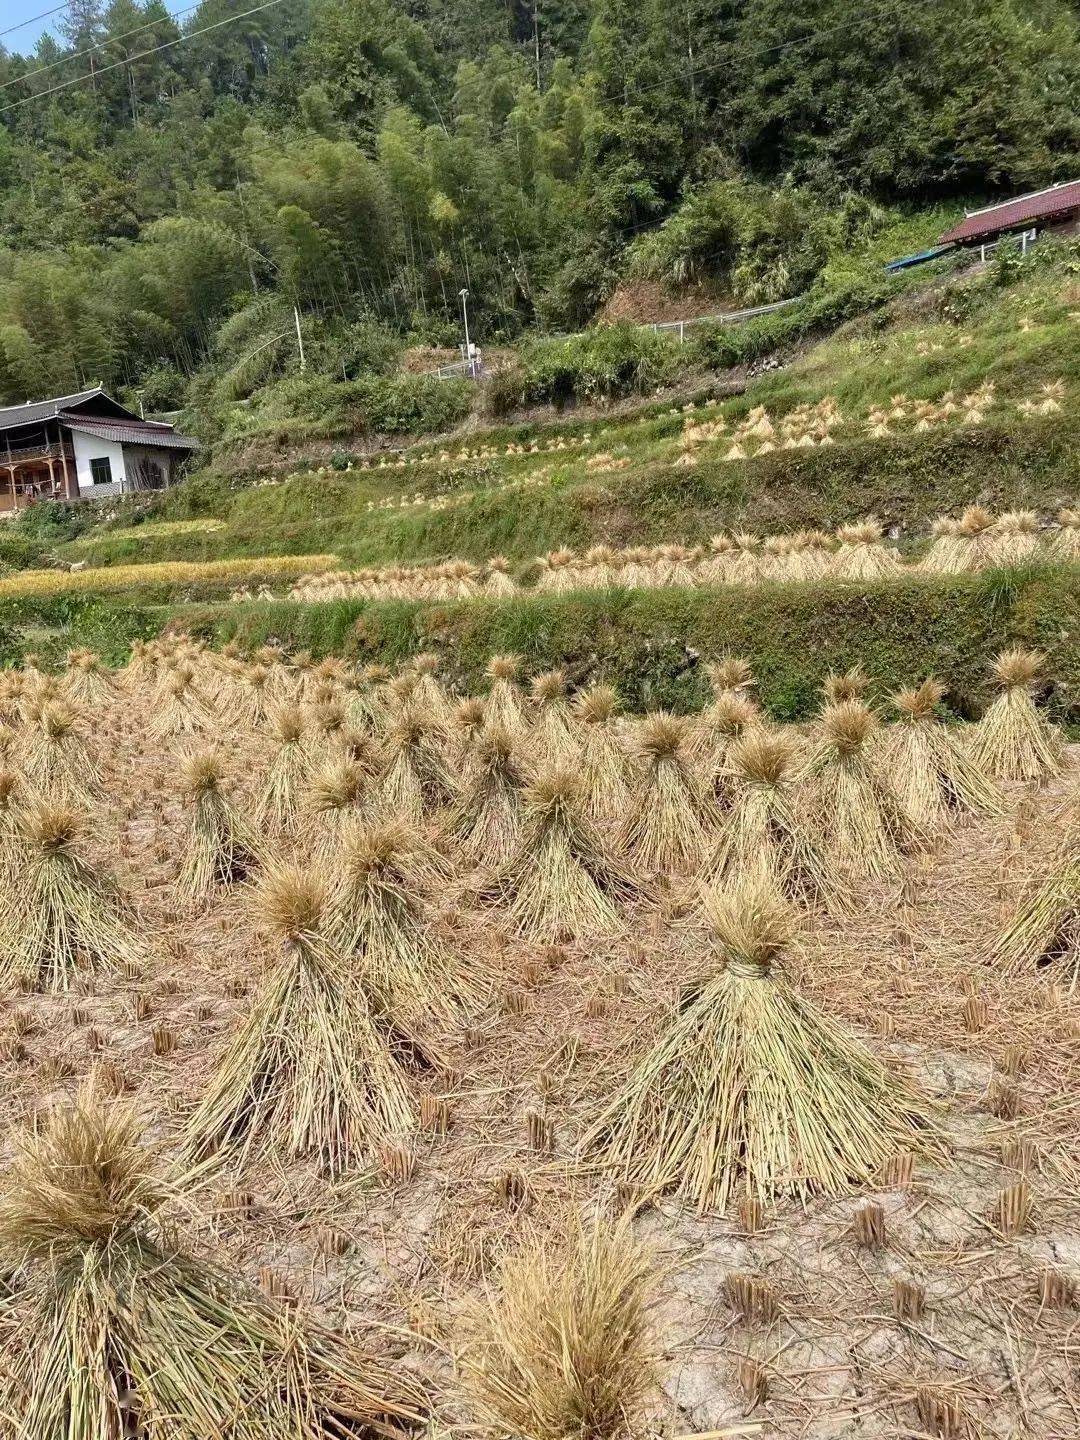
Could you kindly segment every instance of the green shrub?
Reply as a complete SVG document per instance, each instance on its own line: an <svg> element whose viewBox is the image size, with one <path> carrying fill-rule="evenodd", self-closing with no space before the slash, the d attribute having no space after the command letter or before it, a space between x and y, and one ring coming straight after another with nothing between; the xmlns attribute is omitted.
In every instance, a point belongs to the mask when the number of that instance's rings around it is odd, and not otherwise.
<svg viewBox="0 0 1080 1440"><path fill-rule="evenodd" d="M522 346L516 366L494 377L487 391L487 405L497 415L523 404L553 404L558 406L648 393L673 380L686 365L686 356L673 336L627 324L598 328L567 337L535 339Z"/></svg>
<svg viewBox="0 0 1080 1440"><path fill-rule="evenodd" d="M397 435L437 433L454 427L469 415L475 395L475 383L463 378L442 380L430 375L403 374L395 376L369 375L340 388L347 393L353 426L367 434Z"/></svg>
<svg viewBox="0 0 1080 1440"><path fill-rule="evenodd" d="M860 276L839 287L816 286L798 301L782 309L736 325L703 325L694 332L693 349L700 362L712 368L722 369L749 363L808 338L824 334L851 319L882 307L905 287L904 279L883 274L879 276Z"/></svg>

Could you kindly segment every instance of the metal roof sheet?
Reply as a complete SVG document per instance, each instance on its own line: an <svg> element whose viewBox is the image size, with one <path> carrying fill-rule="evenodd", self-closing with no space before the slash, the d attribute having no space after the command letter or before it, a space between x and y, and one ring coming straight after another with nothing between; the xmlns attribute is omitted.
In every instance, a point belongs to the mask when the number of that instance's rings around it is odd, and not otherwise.
<svg viewBox="0 0 1080 1440"><path fill-rule="evenodd" d="M941 235L941 242L965 240L996 234L1028 222L1080 208L1080 180L1063 183L969 214L961 223Z"/></svg>
<svg viewBox="0 0 1080 1440"><path fill-rule="evenodd" d="M69 415L61 413L58 417L66 428L76 432L118 443L190 450L197 449L199 442L193 438L179 434L170 425L151 422L125 422Z"/></svg>

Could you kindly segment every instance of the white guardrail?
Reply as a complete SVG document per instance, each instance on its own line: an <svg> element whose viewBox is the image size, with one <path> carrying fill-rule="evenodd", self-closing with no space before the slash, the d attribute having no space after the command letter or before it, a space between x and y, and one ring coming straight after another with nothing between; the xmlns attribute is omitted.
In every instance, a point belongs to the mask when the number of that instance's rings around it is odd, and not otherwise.
<svg viewBox="0 0 1080 1440"><path fill-rule="evenodd" d="M684 342L687 328L706 323L719 324L737 323L780 310L797 302L801 295L765 305L694 317L683 320L642 324L636 328L656 332L677 332L680 344ZM463 358L425 373L439 379L461 377L479 379L483 373L482 363L475 359ZM570 338L570 331L563 334L545 335L545 339Z"/></svg>

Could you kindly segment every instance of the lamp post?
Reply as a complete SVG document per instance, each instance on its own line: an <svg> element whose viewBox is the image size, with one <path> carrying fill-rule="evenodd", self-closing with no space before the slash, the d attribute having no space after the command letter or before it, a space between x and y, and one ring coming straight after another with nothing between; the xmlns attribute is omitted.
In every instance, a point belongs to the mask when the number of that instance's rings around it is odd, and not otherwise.
<svg viewBox="0 0 1080 1440"><path fill-rule="evenodd" d="M467 302L469 295L468 289L463 287L459 292L462 304L465 340L465 357L471 375L473 365L468 325Z"/></svg>

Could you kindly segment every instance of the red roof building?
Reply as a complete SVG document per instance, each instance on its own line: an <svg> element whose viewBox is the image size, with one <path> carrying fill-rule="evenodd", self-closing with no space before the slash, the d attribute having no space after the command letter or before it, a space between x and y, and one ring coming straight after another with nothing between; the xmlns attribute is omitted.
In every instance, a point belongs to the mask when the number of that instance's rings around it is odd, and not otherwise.
<svg viewBox="0 0 1080 1440"><path fill-rule="evenodd" d="M1018 198L968 214L962 222L941 235L941 243L983 243L1007 232L1075 222L1080 212L1080 180L1058 184Z"/></svg>

